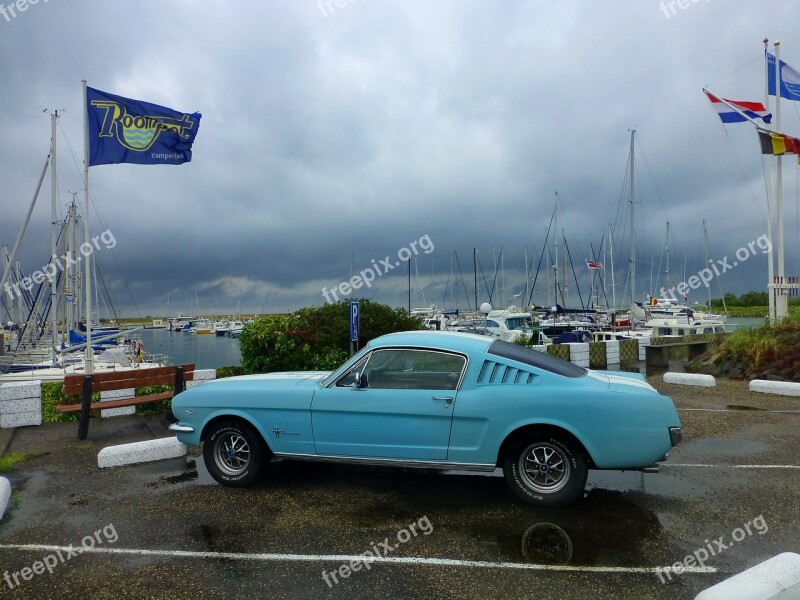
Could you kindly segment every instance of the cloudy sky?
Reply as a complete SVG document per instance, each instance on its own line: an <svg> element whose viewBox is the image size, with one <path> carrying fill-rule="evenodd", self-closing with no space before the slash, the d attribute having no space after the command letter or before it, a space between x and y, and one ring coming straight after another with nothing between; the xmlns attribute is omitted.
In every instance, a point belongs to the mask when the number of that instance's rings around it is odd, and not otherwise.
<svg viewBox="0 0 800 600"><path fill-rule="evenodd" d="M90 168L94 230L111 229L118 246L95 253L121 311L130 316L241 310L276 312L326 302L321 293L389 256L392 265L413 240L423 247L412 269L412 304L465 305L473 298L473 247L480 256L479 298L501 304L525 287L525 251L538 262L558 194L558 228L566 237L585 298L590 289L584 260L613 226L617 295L624 293L629 247L626 176L631 127L637 129L636 172L637 290L643 293L664 284L666 222L670 221L670 281L678 282L704 266L703 220L707 221L713 256L730 255L767 232L762 161L752 125L722 126L701 91L703 86L728 99L763 101L763 38L781 39L782 58L800 69L800 6L790 2L708 0L682 3L639 0L597 2L518 0L282 0L238 2L42 0L19 13L0 15L0 184L0 243L13 246L50 145L50 120L44 109L62 110L58 178L59 214L62 219L72 191L82 190L82 78L103 91L203 114L192 162L181 166L106 165ZM24 270L33 271L49 259L50 184L46 183L20 254ZM760 251L720 279L724 292L766 288L766 259ZM790 157L786 162L787 274L797 272L797 168ZM377 279L358 294L403 307L408 301L403 264ZM800 136L797 103L783 102L783 131ZM547 303L546 274L539 275L534 302ZM575 284L569 279L569 305L578 303ZM502 248L503 278L494 274ZM706 294L699 289L688 300L703 300Z"/></svg>

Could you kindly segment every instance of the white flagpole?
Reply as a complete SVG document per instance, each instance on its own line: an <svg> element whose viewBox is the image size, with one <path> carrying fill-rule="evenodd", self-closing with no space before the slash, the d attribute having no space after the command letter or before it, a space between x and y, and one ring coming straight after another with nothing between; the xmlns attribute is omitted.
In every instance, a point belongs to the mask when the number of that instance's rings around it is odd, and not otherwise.
<svg viewBox="0 0 800 600"><path fill-rule="evenodd" d="M768 161L763 161L768 173L765 173L767 182L766 189L766 197L768 224L768 236L770 247L770 251L768 254L768 290L769 312L769 319L770 323L774 323L776 319L775 294L774 287L774 249L771 210L771 203L769 190L770 172ZM765 106L766 110L769 111L769 90L768 86L769 72L769 66L767 58L768 46L769 39L765 37L763 41L765 52L765 75L764 84Z"/></svg>
<svg viewBox="0 0 800 600"><path fill-rule="evenodd" d="M83 88L84 132L84 243L91 247L89 227L90 209L89 178L89 157L90 153L89 146L88 101L87 80L82 80ZM85 256L84 269L85 314L86 326L85 374L93 374L93 361L91 313L91 273L89 256Z"/></svg>
<svg viewBox="0 0 800 600"><path fill-rule="evenodd" d="M776 299L776 317L780 319L788 316L788 300L784 286L785 282L784 243L783 200L782 155L776 155L776 212L778 232L778 269L777 278L779 287ZM780 50L780 41L774 41L775 57L776 93L776 125L777 131L781 131L781 113L780 109L781 91Z"/></svg>

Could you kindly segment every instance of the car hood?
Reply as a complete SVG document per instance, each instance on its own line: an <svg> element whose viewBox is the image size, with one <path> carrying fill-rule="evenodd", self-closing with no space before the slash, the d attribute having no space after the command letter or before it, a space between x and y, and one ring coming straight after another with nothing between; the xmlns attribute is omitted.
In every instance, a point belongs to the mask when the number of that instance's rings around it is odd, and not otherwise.
<svg viewBox="0 0 800 600"><path fill-rule="evenodd" d="M282 387L302 385L317 385L319 380L330 374L330 371L297 371L295 372L277 372L264 374L246 375L233 377L210 381L206 385L211 384L216 385L232 384L237 387L247 386L252 385L260 388L267 387Z"/></svg>

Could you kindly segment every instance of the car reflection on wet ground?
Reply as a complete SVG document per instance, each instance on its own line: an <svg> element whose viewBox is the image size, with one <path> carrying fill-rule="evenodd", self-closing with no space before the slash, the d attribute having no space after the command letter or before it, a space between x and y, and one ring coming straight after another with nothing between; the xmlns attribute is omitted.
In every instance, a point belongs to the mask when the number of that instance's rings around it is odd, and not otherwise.
<svg viewBox="0 0 800 600"><path fill-rule="evenodd" d="M51 454L22 463L8 475L17 493L15 504L0 524L0 571L19 571L50 552L41 546L18 548L23 544L74 544L100 527L113 523L120 539L105 553L84 554L7 592L13 598L238 598L368 598L398 596L417 598L692 598L702 589L778 553L800 549L798 400L750 395L743 383L723 384L711 391L652 383L674 398L681 411L685 436L658 474L591 471L584 499L563 509L537 509L515 502L499 473L481 475L283 461L271 464L259 484L243 490L215 485L200 456L98 472L95 452L106 445L141 439L144 428L137 416L92 426L93 441L75 443L73 427L18 430L10 444L12 452L30 452L45 445ZM658 569L680 561L723 535L728 547L706 560L707 569L659 576ZM770 528L730 544L731 531L761 515ZM352 557L379 551L384 561L340 570ZM429 523L431 531L410 535L410 524Z"/></svg>

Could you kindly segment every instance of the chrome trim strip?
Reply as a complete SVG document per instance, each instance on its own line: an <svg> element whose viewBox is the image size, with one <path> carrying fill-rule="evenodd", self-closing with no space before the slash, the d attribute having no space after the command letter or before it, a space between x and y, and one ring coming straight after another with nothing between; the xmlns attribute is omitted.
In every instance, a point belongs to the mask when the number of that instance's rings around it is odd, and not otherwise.
<svg viewBox="0 0 800 600"><path fill-rule="evenodd" d="M171 431L179 433L192 433L196 430L192 427L178 423L173 423L167 428Z"/></svg>
<svg viewBox="0 0 800 600"><path fill-rule="evenodd" d="M376 458L354 457L326 455L293 454L275 452L274 457L294 460L315 461L378 466L388 466L445 470L461 469L462 470L489 472L496 470L496 464L484 464L429 461L402 459Z"/></svg>

